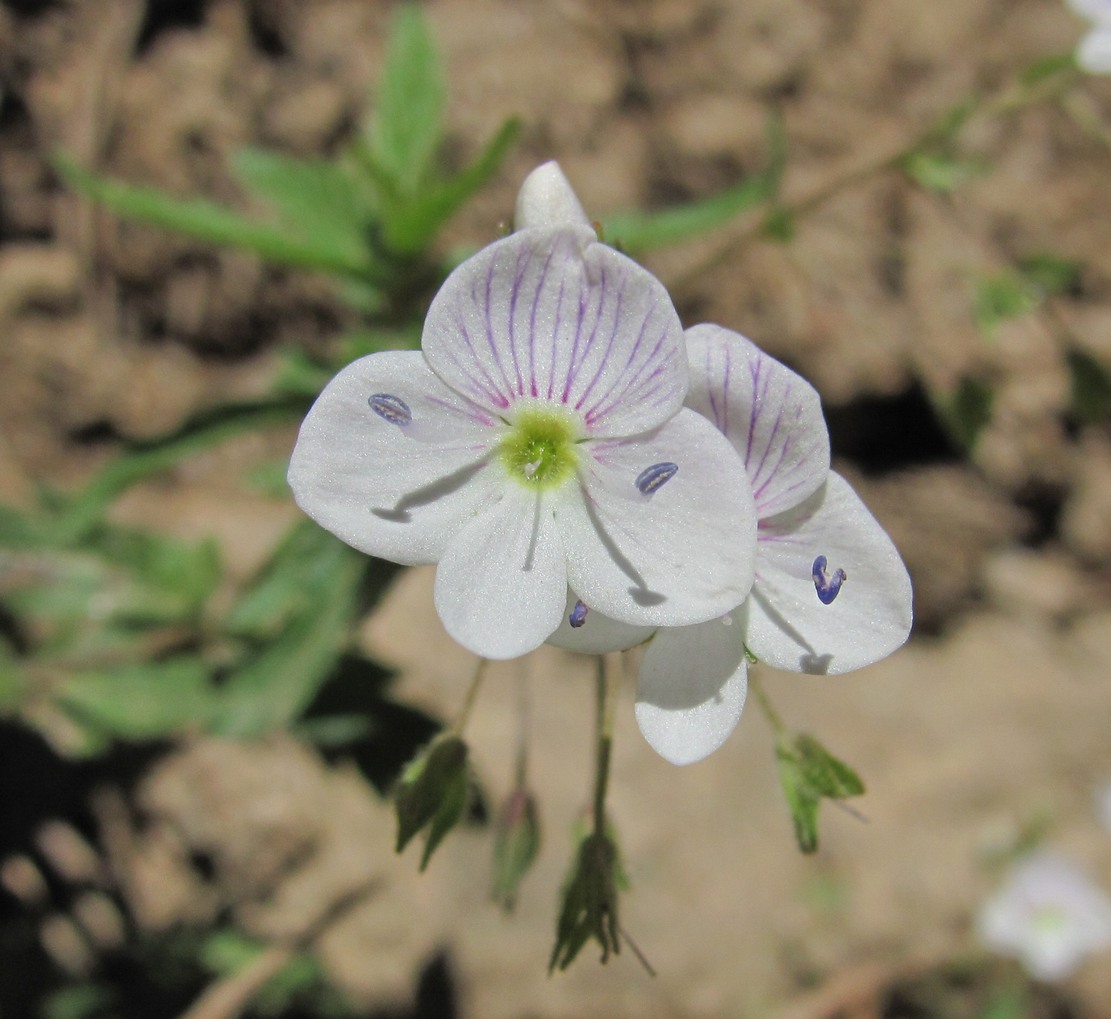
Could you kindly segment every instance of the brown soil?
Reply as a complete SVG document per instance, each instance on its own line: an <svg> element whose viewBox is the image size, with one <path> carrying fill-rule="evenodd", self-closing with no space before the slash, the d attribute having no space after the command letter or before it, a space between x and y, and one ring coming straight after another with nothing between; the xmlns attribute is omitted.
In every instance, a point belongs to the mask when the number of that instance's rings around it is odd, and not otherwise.
<svg viewBox="0 0 1111 1019"><path fill-rule="evenodd" d="M910 962L974 949L969 920L992 883L984 861L1044 814L1053 844L1071 851L1111 888L1111 841L1090 810L1093 788L1111 778L1107 683L1111 662L1111 430L1072 420L1066 350L1081 349L1111 363L1111 249L1107 232L1111 80L1087 80L1055 103L973 119L962 152L988 168L947 197L928 194L886 164L972 91L1000 98L1033 60L1072 48L1083 28L1058 0L565 0L555 3L432 0L424 5L449 70L451 156L469 156L513 113L526 128L499 178L453 222L442 243L483 243L510 213L517 184L536 162L558 157L592 214L708 196L766 165L768 111L782 113L789 152L782 199L809 204L788 244L763 240L753 219L649 259L690 324L711 319L741 330L811 378L827 402L839 462L896 540L915 579L917 638L886 663L836 682L768 673L765 682L783 713L849 759L868 780L867 826L826 807L821 851L811 859L794 853L766 728L753 709L727 747L702 764L676 770L656 758L635 732L628 689L620 712L612 805L632 886L622 921L661 972L649 980L627 952L605 969L584 958L565 975L546 977L556 897L589 784L590 666L553 650L494 668L468 731L481 777L495 801L508 790L522 671L533 693L533 777L540 794L547 843L511 918L487 904L488 830L452 836L423 877L412 856L393 857L391 818L358 774L286 739L255 747L196 742L156 762L131 801L101 801L102 841L131 917L152 931L230 911L243 929L276 942L301 932L334 900L366 881L372 889L331 927L317 947L329 975L366 1007L411 1000L416 973L440 950L447 952L464 1016L767 1016L807 989L863 970L901 980ZM117 439L164 435L198 410L263 392L283 343L322 346L352 319L326 282L113 219L62 190L45 160L56 147L124 179L241 203L226 166L230 152L253 143L297 154L332 153L371 109L390 4L363 0L8 3L0 4L0 472L0 500L25 504L36 482L72 487L112 454ZM221 539L232 579L249 575L295 513L239 484L245 467L289 448L286 436L237 444L131 493L116 507L121 520ZM398 695L444 717L457 711L473 662L443 634L431 606L429 572L409 570L365 628L367 647L402 670ZM1078 285L985 337L974 319L975 281L1040 252L1079 263ZM995 413L970 460L946 443L931 407L970 373L993 382ZM1091 1015L1110 1015L1111 968L1084 968L1069 988ZM215 871L202 879L189 864L202 851Z"/></svg>

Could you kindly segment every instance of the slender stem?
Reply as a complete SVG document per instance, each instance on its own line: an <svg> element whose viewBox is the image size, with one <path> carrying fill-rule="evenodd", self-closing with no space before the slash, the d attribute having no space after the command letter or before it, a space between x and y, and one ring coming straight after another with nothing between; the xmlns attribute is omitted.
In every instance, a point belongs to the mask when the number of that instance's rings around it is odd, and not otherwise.
<svg viewBox="0 0 1111 1019"><path fill-rule="evenodd" d="M594 828L595 834L603 834L605 826L605 802L608 784L611 756L613 729L613 710L612 703L615 699L609 686L605 658L600 654L597 661L596 680L596 764L593 809Z"/></svg>
<svg viewBox="0 0 1111 1019"><path fill-rule="evenodd" d="M452 727L452 731L457 735L461 735L471 712L484 676L488 660L481 657L478 662L462 708L458 717Z"/></svg>
<svg viewBox="0 0 1111 1019"><path fill-rule="evenodd" d="M777 738L787 734L788 730L781 717L772 704L758 676L750 672L748 679L749 687L756 696L757 703L774 732Z"/></svg>
<svg viewBox="0 0 1111 1019"><path fill-rule="evenodd" d="M527 667L527 659L523 659L520 667L518 689L518 735L516 753L515 775L516 787L521 790L527 786L528 743L531 717L531 695L530 676Z"/></svg>

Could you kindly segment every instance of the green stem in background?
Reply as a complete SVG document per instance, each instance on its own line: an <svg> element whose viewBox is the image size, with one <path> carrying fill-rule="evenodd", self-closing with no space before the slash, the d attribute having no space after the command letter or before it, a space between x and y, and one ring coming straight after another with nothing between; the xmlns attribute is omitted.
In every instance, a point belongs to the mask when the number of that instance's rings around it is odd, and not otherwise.
<svg viewBox="0 0 1111 1019"><path fill-rule="evenodd" d="M601 835L605 829L605 802L608 786L612 747L615 696L607 674L605 658L600 655L597 660L596 679L596 760L593 807L594 834Z"/></svg>
<svg viewBox="0 0 1111 1019"><path fill-rule="evenodd" d="M461 736L475 702L485 674L485 669L489 663L487 659L481 657L478 662L462 708L455 722L452 726L450 732L457 736Z"/></svg>
<svg viewBox="0 0 1111 1019"><path fill-rule="evenodd" d="M778 742L781 738L789 735L789 731L779 714L772 704L759 678L750 671L748 679L749 688L755 695L757 703L772 729Z"/></svg>

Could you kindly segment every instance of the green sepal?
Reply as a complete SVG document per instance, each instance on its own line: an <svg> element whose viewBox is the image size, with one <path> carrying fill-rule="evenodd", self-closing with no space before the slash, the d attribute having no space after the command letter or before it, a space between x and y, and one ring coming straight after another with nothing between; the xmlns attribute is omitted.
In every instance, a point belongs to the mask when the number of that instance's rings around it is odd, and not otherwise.
<svg viewBox="0 0 1111 1019"><path fill-rule="evenodd" d="M405 768L396 790L394 799L398 821L396 852L400 853L418 832L426 829L426 839L419 870L424 870L432 854L444 837L464 817L470 788L469 770L467 765L468 749L462 738L449 734L437 737Z"/></svg>
<svg viewBox="0 0 1111 1019"><path fill-rule="evenodd" d="M519 885L524 876L534 863L539 851L541 836L537 806L531 793L519 787L510 794L497 817L495 834L492 897L507 912L513 909Z"/></svg>
<svg viewBox="0 0 1111 1019"><path fill-rule="evenodd" d="M818 847L817 814L821 799L826 798L837 800L862 794L865 790L863 782L853 769L835 757L815 739L806 733L784 733L776 741L776 755L780 779L794 823L796 838L802 853L813 853Z"/></svg>
<svg viewBox="0 0 1111 1019"><path fill-rule="evenodd" d="M549 974L556 969L566 970L588 940L593 937L602 949L601 962L607 963L610 953L618 954L620 950L618 913L618 891L620 884L620 863L616 845L607 833L594 832L586 836L580 844L575 863L562 892L562 902L558 920L556 940L549 963Z"/></svg>

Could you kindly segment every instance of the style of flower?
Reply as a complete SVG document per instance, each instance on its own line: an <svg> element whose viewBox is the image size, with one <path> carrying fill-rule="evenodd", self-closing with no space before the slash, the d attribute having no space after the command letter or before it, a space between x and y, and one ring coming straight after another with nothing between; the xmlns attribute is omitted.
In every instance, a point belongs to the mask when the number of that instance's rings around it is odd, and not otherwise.
<svg viewBox="0 0 1111 1019"><path fill-rule="evenodd" d="M648 643L638 676L636 716L645 739L665 758L677 764L695 762L719 747L735 728L743 708L747 686L746 650L775 669L835 676L882 660L906 641L912 617L910 578L893 543L846 481L830 469L829 438L817 392L802 378L735 332L710 324L692 327L685 334L691 374L687 405L708 418L740 454L754 491L758 525L755 578L750 597L721 617L692 626L660 629ZM571 649L593 653L633 646L652 636L650 631L617 624L594 612L589 600L576 591L569 603L590 606L580 626L564 623L549 642Z"/></svg>
<svg viewBox="0 0 1111 1019"><path fill-rule="evenodd" d="M1088 956L1111 948L1111 899L1068 859L1049 852L1038 852L1018 865L993 897L984 905L977 919L978 935L985 945L998 953L1018 958L1032 976L1045 981L1055 981L1067 977Z"/></svg>
<svg viewBox="0 0 1111 1019"><path fill-rule="evenodd" d="M516 232L487 246L453 271L433 300L424 324L420 351L374 353L347 366L326 387L303 422L287 475L297 503L317 522L361 551L403 564L437 563L434 603L448 633L462 645L487 658L510 658L533 650L561 624L568 585L613 619L654 627L696 623L727 611L747 594L754 574L755 516L751 489L736 452L710 422L682 405L688 389L688 370L680 322L662 283L631 260L599 242L561 170L552 162L531 173L517 200Z"/></svg>
<svg viewBox="0 0 1111 1019"><path fill-rule="evenodd" d="M1078 45L1075 56L1077 63L1082 69L1092 73L1106 74L1111 72L1111 0L1067 0L1068 5L1079 15L1092 23L1092 27Z"/></svg>

